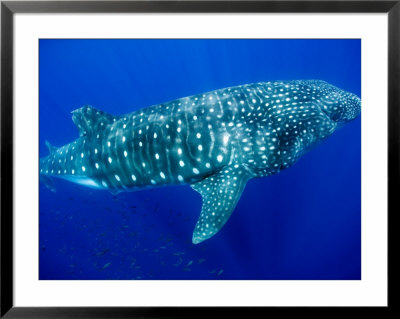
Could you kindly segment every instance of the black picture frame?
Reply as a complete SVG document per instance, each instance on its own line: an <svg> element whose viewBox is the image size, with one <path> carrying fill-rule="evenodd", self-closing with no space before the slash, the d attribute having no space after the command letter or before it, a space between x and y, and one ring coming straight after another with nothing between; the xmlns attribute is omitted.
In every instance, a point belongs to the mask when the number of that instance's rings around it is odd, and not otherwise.
<svg viewBox="0 0 400 319"><path fill-rule="evenodd" d="M202 315L225 316L230 312L248 317L256 311L265 316L275 311L283 314L299 316L330 311L334 315L344 311L350 315L362 312L374 315L388 316L394 311L395 303L393 289L395 279L393 254L389 254L393 248L395 225L393 220L399 209L398 193L400 181L399 175L400 109L400 1L311 1L284 1L278 0L274 1L1 1L1 282L1 307L0 316L7 318L163 318L193 317ZM98 13L107 13L130 12L169 12L178 13L201 12L245 12L249 13L262 12L284 12L343 13L347 12L356 13L388 13L388 108L388 151L388 195L388 244L389 250L388 307L244 307L232 308L220 307L216 308L202 307L197 308L189 307L59 307L15 307L13 300L13 128L13 29L14 13Z"/></svg>

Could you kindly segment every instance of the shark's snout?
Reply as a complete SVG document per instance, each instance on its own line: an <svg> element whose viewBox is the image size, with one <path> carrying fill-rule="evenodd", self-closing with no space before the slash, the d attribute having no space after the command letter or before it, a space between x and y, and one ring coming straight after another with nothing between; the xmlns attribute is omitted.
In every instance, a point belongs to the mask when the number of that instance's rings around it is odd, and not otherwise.
<svg viewBox="0 0 400 319"><path fill-rule="evenodd" d="M356 95L351 93L347 93L347 95L343 103L345 112L343 117L345 121L349 121L354 119L360 114L361 110L361 99L357 96Z"/></svg>
<svg viewBox="0 0 400 319"><path fill-rule="evenodd" d="M340 90L335 90L328 95L324 106L328 114L331 119L338 123L344 123L352 120L356 118L360 114L361 108L361 99L354 94Z"/></svg>
<svg viewBox="0 0 400 319"><path fill-rule="evenodd" d="M328 84L320 85L320 96L317 102L323 112L332 120L340 124L350 121L354 119L360 114L361 108L361 100L358 96L354 94L340 89L334 86Z"/></svg>

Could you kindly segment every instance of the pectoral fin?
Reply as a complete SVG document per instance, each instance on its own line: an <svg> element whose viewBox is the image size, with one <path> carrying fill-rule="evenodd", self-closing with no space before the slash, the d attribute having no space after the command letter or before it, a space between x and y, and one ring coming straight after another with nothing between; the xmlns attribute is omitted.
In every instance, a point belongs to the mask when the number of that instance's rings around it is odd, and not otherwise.
<svg viewBox="0 0 400 319"><path fill-rule="evenodd" d="M235 208L238 201L247 182L250 177L244 168L237 166L227 167L215 174L208 177L201 181L191 185L192 188L199 192L202 196L203 201L201 214L193 232L192 243L197 244L211 237L217 233L227 221Z"/></svg>

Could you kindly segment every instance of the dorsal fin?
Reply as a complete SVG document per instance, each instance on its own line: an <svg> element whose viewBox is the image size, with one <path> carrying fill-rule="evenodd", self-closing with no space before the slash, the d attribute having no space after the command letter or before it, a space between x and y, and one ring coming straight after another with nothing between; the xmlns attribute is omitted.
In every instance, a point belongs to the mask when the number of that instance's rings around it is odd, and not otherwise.
<svg viewBox="0 0 400 319"><path fill-rule="evenodd" d="M116 117L112 115L94 108L90 105L86 105L76 110L72 111L72 119L75 124L78 128L80 135L81 136L89 134L92 132L103 129L114 121L115 121Z"/></svg>
<svg viewBox="0 0 400 319"><path fill-rule="evenodd" d="M52 154L53 154L57 148L52 145L46 140L45 143L51 155Z"/></svg>
<svg viewBox="0 0 400 319"><path fill-rule="evenodd" d="M220 171L190 186L201 194L203 200L201 213L194 230L192 240L195 245L215 235L227 221L235 208L238 201L247 182L250 177L247 171L241 167L237 165L226 167Z"/></svg>

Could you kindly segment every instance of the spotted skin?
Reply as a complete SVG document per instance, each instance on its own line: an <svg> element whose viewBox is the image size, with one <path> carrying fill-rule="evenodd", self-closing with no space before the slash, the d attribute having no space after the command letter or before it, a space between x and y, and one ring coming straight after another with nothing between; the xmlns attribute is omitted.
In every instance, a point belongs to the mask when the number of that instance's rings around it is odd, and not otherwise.
<svg viewBox="0 0 400 319"><path fill-rule="evenodd" d="M266 82L232 87L183 98L150 107L122 116L113 116L89 106L85 106L72 112L72 119L79 129L80 137L71 143L59 148L47 144L51 154L40 160L40 179L54 191L51 177L59 177L93 188L108 189L114 193L126 190L137 190L145 187L172 184L189 184L203 196L203 208L193 233L192 243L197 244L215 235L228 220L235 207L248 180L252 178L272 175L292 165L309 149L330 135L339 127L358 116L361 108L361 100L355 95L318 80Z"/></svg>

